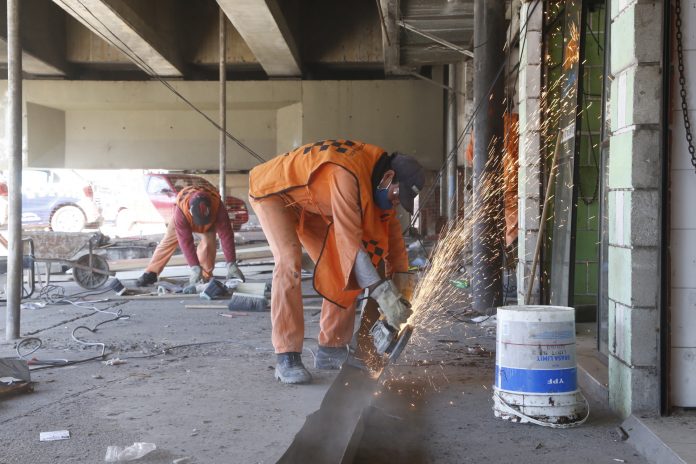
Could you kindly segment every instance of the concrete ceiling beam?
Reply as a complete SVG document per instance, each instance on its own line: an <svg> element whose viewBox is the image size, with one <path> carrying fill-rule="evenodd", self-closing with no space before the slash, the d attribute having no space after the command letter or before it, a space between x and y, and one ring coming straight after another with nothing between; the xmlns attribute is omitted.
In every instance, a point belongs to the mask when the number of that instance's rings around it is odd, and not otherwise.
<svg viewBox="0 0 696 464"><path fill-rule="evenodd" d="M217 0L220 7L254 54L266 73L271 77L300 77L302 72L297 46L276 0Z"/></svg>
<svg viewBox="0 0 696 464"><path fill-rule="evenodd" d="M64 77L68 74L66 69L62 67L58 67L48 62L48 60L44 58L38 57L29 52L26 49L22 51L22 64L23 72L31 75L45 77ZM0 67L5 68L7 67L7 42L6 37L2 36L0 39Z"/></svg>
<svg viewBox="0 0 696 464"><path fill-rule="evenodd" d="M52 3L39 0L22 0L20 10L20 29L22 52L22 67L24 73L36 76L47 77L64 77L70 73L70 67L65 58L65 28L63 12ZM7 7L6 2L0 0L0 67L6 67L7 59Z"/></svg>
<svg viewBox="0 0 696 464"><path fill-rule="evenodd" d="M149 26L147 21L136 13L122 0L53 0L56 4L98 36L114 47L118 49L139 67L149 75L154 75L164 77L182 77L184 73L184 67L181 62L175 47L170 45L163 39Z"/></svg>

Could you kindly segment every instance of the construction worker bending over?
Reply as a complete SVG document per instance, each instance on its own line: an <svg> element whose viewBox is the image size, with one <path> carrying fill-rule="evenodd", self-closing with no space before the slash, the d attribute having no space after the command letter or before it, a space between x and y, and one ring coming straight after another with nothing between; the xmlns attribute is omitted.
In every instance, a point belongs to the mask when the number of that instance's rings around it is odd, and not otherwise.
<svg viewBox="0 0 696 464"><path fill-rule="evenodd" d="M189 285L185 288L185 292L194 292L196 283L208 281L212 277L216 255L216 232L220 239L226 262L227 278L237 278L243 281L244 277L236 262L236 250L234 240L234 233L226 210L217 191L205 186L188 186L177 194L175 210L164 236L158 245L145 272L136 280L136 285L140 287L151 285L157 281L160 274L176 250L177 246L181 249L190 268ZM194 245L193 233L200 234L201 239L196 251Z"/></svg>
<svg viewBox="0 0 696 464"><path fill-rule="evenodd" d="M327 140L303 146L255 167L250 174L250 201L266 236L275 260L271 300L272 342L278 358L274 376L283 383L306 383L312 380L301 359L304 335L301 270L302 246L316 264L313 285L323 299L315 367L319 369L338 369L346 358L355 323L355 299L365 287L370 289L369 295L376 300L390 325L397 328L409 318L411 310L401 297L411 298L412 285L408 269L408 259L399 222L396 218L394 208L399 204L412 213L414 199L424 184L424 173L420 164L410 156L396 153L389 155L380 147L355 141L343 140ZM377 270L384 261L387 280L382 279Z"/></svg>

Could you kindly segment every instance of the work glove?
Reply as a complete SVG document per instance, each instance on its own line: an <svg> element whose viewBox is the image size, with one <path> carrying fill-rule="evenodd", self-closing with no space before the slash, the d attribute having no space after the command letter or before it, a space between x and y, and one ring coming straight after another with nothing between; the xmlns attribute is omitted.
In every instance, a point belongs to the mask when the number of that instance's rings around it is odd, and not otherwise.
<svg viewBox="0 0 696 464"><path fill-rule="evenodd" d="M394 328L399 329L401 325L406 322L412 313L410 303L402 297L395 285L391 280L384 280L369 292L369 296L377 302L380 311L385 317L388 324Z"/></svg>
<svg viewBox="0 0 696 464"><path fill-rule="evenodd" d="M397 272L392 275L392 279L397 288L403 297L405 299L410 302L412 301L414 289L415 289L415 275L411 273L405 272Z"/></svg>
<svg viewBox="0 0 696 464"><path fill-rule="evenodd" d="M195 287L195 284L202 280L202 271L200 266L191 266L190 269L189 281L189 285L194 285Z"/></svg>
<svg viewBox="0 0 696 464"><path fill-rule="evenodd" d="M185 286L182 291L183 294L194 294L198 293L197 290L196 284L190 284L186 286Z"/></svg>
<svg viewBox="0 0 696 464"><path fill-rule="evenodd" d="M226 265L227 273L226 277L229 281L229 279L238 279L245 283L245 276L239 268L236 262L227 262Z"/></svg>

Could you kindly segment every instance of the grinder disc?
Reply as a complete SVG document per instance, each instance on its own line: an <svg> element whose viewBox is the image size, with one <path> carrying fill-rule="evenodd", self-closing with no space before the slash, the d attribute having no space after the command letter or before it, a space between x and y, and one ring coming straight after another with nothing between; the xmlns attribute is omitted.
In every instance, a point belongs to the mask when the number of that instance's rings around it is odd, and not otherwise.
<svg viewBox="0 0 696 464"><path fill-rule="evenodd" d="M397 360L410 339L413 331L413 327L411 325L407 325L400 333L397 341L389 356L388 363L392 363Z"/></svg>

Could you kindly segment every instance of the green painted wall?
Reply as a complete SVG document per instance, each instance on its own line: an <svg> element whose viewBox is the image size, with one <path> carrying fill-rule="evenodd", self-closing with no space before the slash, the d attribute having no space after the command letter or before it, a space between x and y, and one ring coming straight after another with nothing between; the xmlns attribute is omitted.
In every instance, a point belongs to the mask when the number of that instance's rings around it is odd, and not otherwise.
<svg viewBox="0 0 696 464"><path fill-rule="evenodd" d="M584 51L583 92L581 100L581 125L578 173L578 195L576 225L576 239L574 297L574 305L596 304L598 291L599 222L599 178L601 111L604 57L604 20L605 8L601 6L594 11L588 11L586 17Z"/></svg>
<svg viewBox="0 0 696 464"><path fill-rule="evenodd" d="M581 117L578 156L578 196L575 229L576 238L573 305L596 304L598 288L599 216L599 173L602 82L604 61L603 57L605 8L598 6L595 11L587 11L585 24L584 61L582 80L582 95L580 101ZM569 33L564 23L564 2L553 2L546 5L544 35L544 65L543 74L545 93L542 104L545 159L545 179L548 178L558 127L561 93L560 81L564 56L564 35ZM544 253L545 296L547 301L554 283L549 281L551 265L551 245L553 238L553 221L548 219Z"/></svg>

